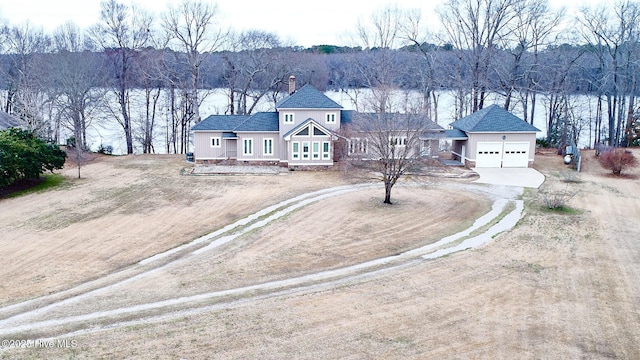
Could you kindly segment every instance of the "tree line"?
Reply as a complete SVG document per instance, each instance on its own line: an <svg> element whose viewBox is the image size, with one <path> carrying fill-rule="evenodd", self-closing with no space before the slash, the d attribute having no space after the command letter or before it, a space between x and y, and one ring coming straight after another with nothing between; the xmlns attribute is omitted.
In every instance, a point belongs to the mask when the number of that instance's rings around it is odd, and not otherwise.
<svg viewBox="0 0 640 360"><path fill-rule="evenodd" d="M294 73L299 84L313 84L317 89L346 91L359 111L418 111L437 122L442 92L455 98L451 111L457 119L496 101L510 111L516 110L531 124L542 107L547 128L544 141L556 146L587 133L590 147L603 142L612 146L638 145L640 130L638 99L640 8L638 1L624 0L608 7L583 7L575 19L566 15L564 10L551 9L546 0L448 0L437 9L439 24L426 24L420 11L390 5L372 12L369 18L354 19L353 41L349 46L321 45L305 48L284 42L275 34L260 30L235 31L222 27L216 5L188 0L154 17L144 9L111 0L101 2L100 22L85 30L69 22L49 34L31 24L5 25L0 33L0 84L4 89L2 109L20 119L26 127L60 144L65 129L72 133L79 153L87 147L86 129L99 121L119 124L128 151L180 153L189 151L189 128L204 117L199 108L212 89L223 89L227 105L215 111L221 114L252 114L262 102L272 104L287 94L288 77ZM408 92L421 94L417 103L399 103L390 94ZM587 96L594 104L586 108L581 100ZM370 90L366 98L360 90Z"/></svg>

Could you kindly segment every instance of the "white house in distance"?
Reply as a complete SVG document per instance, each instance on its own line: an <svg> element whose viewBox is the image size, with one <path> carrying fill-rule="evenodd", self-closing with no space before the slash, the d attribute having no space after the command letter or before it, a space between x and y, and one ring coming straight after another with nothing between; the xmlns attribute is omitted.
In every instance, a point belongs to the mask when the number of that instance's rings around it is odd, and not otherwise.
<svg viewBox="0 0 640 360"><path fill-rule="evenodd" d="M452 152L456 158L469 167L492 167L496 168L505 167L528 167L534 160L536 141L536 134L540 130L497 105L491 105L450 124L451 129L446 131L447 137L452 140Z"/></svg>

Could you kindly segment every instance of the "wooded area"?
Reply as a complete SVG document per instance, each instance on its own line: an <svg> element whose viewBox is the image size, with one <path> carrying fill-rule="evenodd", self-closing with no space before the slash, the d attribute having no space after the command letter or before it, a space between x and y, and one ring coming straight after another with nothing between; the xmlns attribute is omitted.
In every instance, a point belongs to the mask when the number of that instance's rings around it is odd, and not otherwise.
<svg viewBox="0 0 640 360"><path fill-rule="evenodd" d="M640 133L640 109L637 102L640 59L640 2L625 0L606 8L583 8L575 19L560 11L552 11L546 0L448 0L436 10L441 24L425 24L419 11L390 6L373 11L368 19L354 19L354 43L350 46L321 45L305 48L282 42L277 35L261 30L237 32L220 26L218 7L196 1L186 1L154 18L148 11L111 0L101 3L101 21L87 30L68 22L49 35L33 24L5 25L0 34L0 86L5 90L1 107L45 138L64 144L63 129L71 133L80 149L87 146L86 129L99 121L120 124L128 151L178 153L188 152L190 127L209 114L201 114L199 108L210 89L225 89L227 103L221 114L251 114L259 102L273 103L287 94L287 78L294 73L299 84L310 84L321 90L349 91L357 111L402 111L416 108L437 122L440 93L447 92L454 96L454 112L458 118L485 107L489 94L497 94L506 110L518 110L529 123L543 103L547 128L544 141L553 146L566 143L588 129L590 147L602 142L612 146L638 145ZM420 104L394 104L388 96L394 91L412 91L420 94ZM358 98L360 89L372 90L374 99ZM579 100L587 96L595 105L587 110Z"/></svg>

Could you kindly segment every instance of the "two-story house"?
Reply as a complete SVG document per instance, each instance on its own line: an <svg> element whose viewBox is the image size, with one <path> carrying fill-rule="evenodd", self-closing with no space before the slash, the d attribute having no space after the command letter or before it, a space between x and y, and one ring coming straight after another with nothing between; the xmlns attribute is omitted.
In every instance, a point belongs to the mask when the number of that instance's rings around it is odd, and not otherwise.
<svg viewBox="0 0 640 360"><path fill-rule="evenodd" d="M326 166L333 165L333 149L336 132L340 129L343 119L347 119L352 111L346 110L340 105L312 86L306 85L296 90L295 85L295 78L291 76L289 86L289 95L276 104L276 112L261 112L251 115L211 115L192 128L194 135L194 158L196 162L205 163L231 159L239 161L260 162L290 166L312 166L317 165Z"/></svg>

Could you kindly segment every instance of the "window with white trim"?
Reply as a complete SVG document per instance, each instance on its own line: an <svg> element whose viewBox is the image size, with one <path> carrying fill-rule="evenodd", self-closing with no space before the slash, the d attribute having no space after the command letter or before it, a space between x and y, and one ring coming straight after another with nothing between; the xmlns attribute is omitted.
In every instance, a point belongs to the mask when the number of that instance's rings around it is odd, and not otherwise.
<svg viewBox="0 0 640 360"><path fill-rule="evenodd" d="M300 143L298 142L292 142L292 159L296 160L300 159Z"/></svg>
<svg viewBox="0 0 640 360"><path fill-rule="evenodd" d="M314 126L313 135L316 136L329 136L325 132L317 127Z"/></svg>
<svg viewBox="0 0 640 360"><path fill-rule="evenodd" d="M210 140L210 147L213 148L220 148L221 146L221 138L219 137L211 137Z"/></svg>
<svg viewBox="0 0 640 360"><path fill-rule="evenodd" d="M267 138L263 139L263 155L273 155L273 139L271 138Z"/></svg>
<svg viewBox="0 0 640 360"><path fill-rule="evenodd" d="M253 156L253 139L251 138L244 138L243 141L243 155L249 156Z"/></svg>
<svg viewBox="0 0 640 360"><path fill-rule="evenodd" d="M312 144L312 158L315 160L320 159L320 142L314 141Z"/></svg>
<svg viewBox="0 0 640 360"><path fill-rule="evenodd" d="M359 138L351 138L349 141L349 154L366 154L368 151L368 139L364 138L365 139Z"/></svg>
<svg viewBox="0 0 640 360"><path fill-rule="evenodd" d="M309 127L305 127L303 128L295 134L293 135L296 136L308 136L309 134Z"/></svg>
<svg viewBox="0 0 640 360"><path fill-rule="evenodd" d="M330 159L330 142L326 141L322 143L322 159Z"/></svg>
<svg viewBox="0 0 640 360"><path fill-rule="evenodd" d="M407 138L406 136L403 136L399 137L389 137L390 145L395 146L406 146L407 142Z"/></svg>
<svg viewBox="0 0 640 360"><path fill-rule="evenodd" d="M310 155L310 143L308 142L302 142L302 159L304 160L308 160Z"/></svg>
<svg viewBox="0 0 640 360"><path fill-rule="evenodd" d="M294 124L294 114L292 113L285 113L284 116L284 123L287 124Z"/></svg>
<svg viewBox="0 0 640 360"><path fill-rule="evenodd" d="M334 113L326 113L326 123L329 124L335 124L336 122L336 114Z"/></svg>

